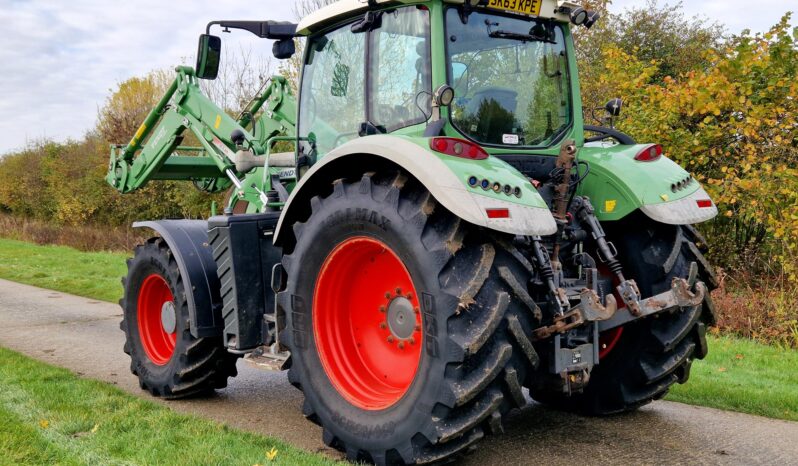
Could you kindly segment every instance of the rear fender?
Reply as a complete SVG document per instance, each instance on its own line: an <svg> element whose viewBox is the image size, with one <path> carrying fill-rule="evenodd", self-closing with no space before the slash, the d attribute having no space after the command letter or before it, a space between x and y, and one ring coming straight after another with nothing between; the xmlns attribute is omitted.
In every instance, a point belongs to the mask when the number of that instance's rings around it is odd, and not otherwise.
<svg viewBox="0 0 798 466"><path fill-rule="evenodd" d="M687 171L671 160L664 156L654 161L642 162L633 159L647 145L625 145L601 146L587 145L579 151L579 160L589 163L589 173L580 185L578 193L589 197L596 208L596 215L600 221L610 221L619 220L638 209L654 220L663 223L677 225L695 224L712 219L718 214L717 208L701 185Z"/></svg>
<svg viewBox="0 0 798 466"><path fill-rule="evenodd" d="M186 291L191 333L195 338L201 338L222 335L223 321L221 310L220 283L217 273L217 269L208 240L208 222L200 220L158 220L133 223L133 228L148 228L157 232L167 243L175 259Z"/></svg>
<svg viewBox="0 0 798 466"><path fill-rule="evenodd" d="M546 235L556 233L556 223L546 204L526 177L502 160L493 157L483 160L468 160L433 152L429 148L429 139L387 135L376 135L355 139L330 152L310 168L292 192L284 208L275 233L275 244L282 240L284 230L301 217L299 213L320 188L320 183L326 183L364 167L364 163L392 164L404 170L423 184L440 204L455 215L470 223L501 232L520 235ZM470 186L467 179L475 175L478 179L520 188L521 197ZM508 209L510 218L488 218L487 209Z"/></svg>

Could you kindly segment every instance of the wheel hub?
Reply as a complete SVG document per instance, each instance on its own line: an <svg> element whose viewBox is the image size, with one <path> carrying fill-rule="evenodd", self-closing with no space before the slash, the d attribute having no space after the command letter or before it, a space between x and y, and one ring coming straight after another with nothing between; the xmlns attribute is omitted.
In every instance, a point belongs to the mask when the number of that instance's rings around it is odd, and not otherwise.
<svg viewBox="0 0 798 466"><path fill-rule="evenodd" d="M172 301L168 301L163 303L161 311L161 320L162 326L164 330L167 334L171 334L175 332L176 328L176 312L174 303Z"/></svg>
<svg viewBox="0 0 798 466"><path fill-rule="evenodd" d="M406 340L412 336L416 326L416 319L412 303L405 297L399 296L392 299L387 309L387 319L388 327L392 335L397 339Z"/></svg>
<svg viewBox="0 0 798 466"><path fill-rule="evenodd" d="M168 364L174 354L176 343L176 309L174 303L174 297L168 283L161 275L154 273L144 278L141 283L137 302L137 317L139 334L144 351L151 362L156 365L161 366Z"/></svg>
<svg viewBox="0 0 798 466"><path fill-rule="evenodd" d="M313 328L320 361L332 385L351 404L364 410L382 410L398 402L411 387L421 361L423 342L421 333L422 323L417 293L408 270L398 255L386 244L374 238L360 236L346 239L333 249L323 263L315 286L313 304Z"/></svg>

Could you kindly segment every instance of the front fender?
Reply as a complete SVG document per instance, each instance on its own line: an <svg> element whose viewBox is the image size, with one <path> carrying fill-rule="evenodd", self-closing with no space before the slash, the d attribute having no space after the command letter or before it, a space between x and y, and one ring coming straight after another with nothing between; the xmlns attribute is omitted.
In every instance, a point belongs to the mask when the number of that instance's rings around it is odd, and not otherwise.
<svg viewBox="0 0 798 466"><path fill-rule="evenodd" d="M186 292L191 334L197 338L217 336L222 334L223 324L221 309L220 283L217 273L217 268L212 251L208 243L208 222L201 220L161 220L136 222L133 228L148 228L157 232L167 243L176 261Z"/></svg>
<svg viewBox="0 0 798 466"><path fill-rule="evenodd" d="M589 163L589 174L580 185L578 193L590 198L596 209L598 220L607 221L619 220L638 209L654 220L662 223L678 225L699 223L715 217L718 213L717 208L701 185L687 171L671 160L663 156L654 161L642 162L633 159L646 145L626 145L598 146L588 145L579 151L579 160Z"/></svg>
<svg viewBox="0 0 798 466"><path fill-rule="evenodd" d="M494 157L483 160L468 160L434 152L429 149L428 139L389 135L374 135L353 140L328 153L305 174L291 194L286 204L276 230L274 240L276 244L285 226L301 199L308 199L308 193L303 189L315 179L323 178L325 171L330 167L350 157L363 156L383 158L400 167L421 182L441 205L457 216L470 223L501 232L522 235L548 235L556 232L556 224L546 204L529 181L519 172L506 163ZM498 182L503 186L520 187L521 197L469 186L468 179L475 175L480 181L486 179L492 184ZM489 218L487 209L508 209L510 218Z"/></svg>

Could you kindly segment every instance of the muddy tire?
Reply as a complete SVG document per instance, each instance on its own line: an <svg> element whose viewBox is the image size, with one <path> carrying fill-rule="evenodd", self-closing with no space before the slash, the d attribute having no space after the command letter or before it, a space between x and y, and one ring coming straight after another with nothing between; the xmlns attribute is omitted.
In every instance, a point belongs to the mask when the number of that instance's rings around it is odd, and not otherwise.
<svg viewBox="0 0 798 466"><path fill-rule="evenodd" d="M590 415L604 415L631 411L665 396L672 385L687 382L693 360L704 358L708 352L706 337L707 326L715 322L707 303L698 306L682 308L674 312L628 324L619 331L608 331L602 337L600 364L594 368L588 385L582 394L569 397L532 387L531 394L538 401L564 409ZM644 298L669 290L673 277L687 278L691 261L699 264L699 279L705 282L710 290L717 286L714 274L703 256L704 241L692 227L682 227L659 224L639 216L607 230L618 250L626 276L635 279Z"/></svg>
<svg viewBox="0 0 798 466"><path fill-rule="evenodd" d="M160 238L153 238L135 248L133 259L128 260L128 275L123 279L124 295L120 302L124 314L120 327L125 333L126 339L124 350L131 358L131 372L138 377L141 388L148 391L154 396L175 399L209 392L226 387L228 377L236 376L236 356L229 354L223 347L221 336L212 338L194 338L189 331L189 315L184 286L175 260L166 242Z"/></svg>
<svg viewBox="0 0 798 466"><path fill-rule="evenodd" d="M535 324L536 307L525 290L532 266L511 247L458 219L437 204L419 183L399 173L368 173L358 179L335 181L329 194L312 198L309 219L294 225L296 243L291 253L283 257L288 287L278 295L278 304L286 314L286 328L279 336L293 356L288 380L305 393L304 416L323 427L323 442L346 453L349 459L385 464L419 464L443 459L466 451L486 434L502 431L502 415L527 403L520 386L539 360L527 336Z"/></svg>

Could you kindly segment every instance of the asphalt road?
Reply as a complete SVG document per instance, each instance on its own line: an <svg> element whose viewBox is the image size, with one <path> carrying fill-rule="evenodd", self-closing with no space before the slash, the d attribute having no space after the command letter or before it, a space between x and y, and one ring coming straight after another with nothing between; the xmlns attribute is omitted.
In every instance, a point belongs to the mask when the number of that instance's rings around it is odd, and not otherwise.
<svg viewBox="0 0 798 466"><path fill-rule="evenodd" d="M478 445L477 451L460 464L471 465L498 464L734 464L798 464L798 423L774 420L747 415L660 401L631 414L601 419L579 417L550 410L533 403L508 419L504 435L489 437ZM68 368L83 376L106 381L138 396L147 397L129 371L129 359L122 351L124 336L118 326L122 313L118 306L0 280L0 344L40 360ZM289 384L284 373L265 372L239 361L240 376L231 380L229 387L208 399L168 402L163 403L176 411L198 414L246 430L279 438L306 450L339 457L338 453L322 445L320 428L305 420L301 414L302 395Z"/></svg>

